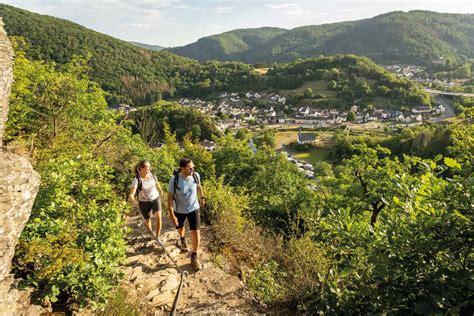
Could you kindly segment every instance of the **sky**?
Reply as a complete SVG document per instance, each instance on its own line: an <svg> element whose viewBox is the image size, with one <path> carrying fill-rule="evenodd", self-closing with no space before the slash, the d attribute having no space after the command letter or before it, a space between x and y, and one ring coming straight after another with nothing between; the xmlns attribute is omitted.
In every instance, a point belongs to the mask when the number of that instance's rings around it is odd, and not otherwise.
<svg viewBox="0 0 474 316"><path fill-rule="evenodd" d="M288 29L305 25L313 25L367 18L391 11L427 10L439 12L460 13L474 13L474 0L307 0L297 1L227 0L78 0L0 0L0 2L38 13L59 17L78 23L93 30L125 40L170 47L185 45L194 42L201 37L241 28L252 28L266 26L278 27Z"/></svg>

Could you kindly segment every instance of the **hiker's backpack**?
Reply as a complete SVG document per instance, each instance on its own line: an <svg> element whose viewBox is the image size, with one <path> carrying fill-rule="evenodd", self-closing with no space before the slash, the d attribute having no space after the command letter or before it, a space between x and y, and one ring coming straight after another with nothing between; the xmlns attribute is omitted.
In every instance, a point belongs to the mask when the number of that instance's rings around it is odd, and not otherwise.
<svg viewBox="0 0 474 316"><path fill-rule="evenodd" d="M181 190L178 185L179 176L180 170L180 168L176 168L173 172L174 178L174 188L173 197L176 204L176 192L177 190ZM194 182L195 183L198 185L200 184L200 180L194 171L192 175L193 176Z"/></svg>
<svg viewBox="0 0 474 316"><path fill-rule="evenodd" d="M139 197L139 194L142 189L142 180L139 174L138 175L137 173L136 178L138 182L137 189L137 194ZM151 175L155 181L157 184L158 182L156 175L153 173L151 173Z"/></svg>

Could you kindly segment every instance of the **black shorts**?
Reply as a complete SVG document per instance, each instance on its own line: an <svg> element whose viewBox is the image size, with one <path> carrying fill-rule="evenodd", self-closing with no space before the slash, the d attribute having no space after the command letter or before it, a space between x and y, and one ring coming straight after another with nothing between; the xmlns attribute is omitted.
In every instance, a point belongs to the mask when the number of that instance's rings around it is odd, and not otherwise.
<svg viewBox="0 0 474 316"><path fill-rule="evenodd" d="M184 227L185 220L188 219L189 226L190 230L199 230L200 226L200 212L201 211L197 210L187 214L183 214L175 212L174 213L177 218L178 222L178 226L175 228L179 229Z"/></svg>
<svg viewBox="0 0 474 316"><path fill-rule="evenodd" d="M147 202L139 201L139 208L141 213L146 220L150 219L152 215L153 210L153 214L157 212L162 210L161 202L160 198L155 199L155 200Z"/></svg>

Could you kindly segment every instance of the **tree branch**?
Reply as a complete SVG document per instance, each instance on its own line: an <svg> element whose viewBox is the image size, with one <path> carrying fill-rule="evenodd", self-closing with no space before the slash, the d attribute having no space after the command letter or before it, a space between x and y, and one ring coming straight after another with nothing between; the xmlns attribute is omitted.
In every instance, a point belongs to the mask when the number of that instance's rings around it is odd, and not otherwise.
<svg viewBox="0 0 474 316"><path fill-rule="evenodd" d="M113 136L124 122L128 117L128 111L123 118L115 128L107 134L104 138L100 140L96 143L95 148L96 150L100 148L103 144Z"/></svg>

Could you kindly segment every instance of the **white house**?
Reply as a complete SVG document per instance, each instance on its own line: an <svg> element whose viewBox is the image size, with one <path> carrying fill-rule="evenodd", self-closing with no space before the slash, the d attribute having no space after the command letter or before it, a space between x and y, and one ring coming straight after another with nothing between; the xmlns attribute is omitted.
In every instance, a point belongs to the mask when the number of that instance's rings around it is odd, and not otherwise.
<svg viewBox="0 0 474 316"><path fill-rule="evenodd" d="M404 114L403 116L403 113L398 113L400 114L396 115L395 119L397 120L395 121L402 122L405 120Z"/></svg>
<svg viewBox="0 0 474 316"><path fill-rule="evenodd" d="M440 104L435 108L435 112L438 114L444 114L446 110L446 107L444 105Z"/></svg>

